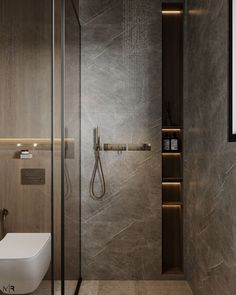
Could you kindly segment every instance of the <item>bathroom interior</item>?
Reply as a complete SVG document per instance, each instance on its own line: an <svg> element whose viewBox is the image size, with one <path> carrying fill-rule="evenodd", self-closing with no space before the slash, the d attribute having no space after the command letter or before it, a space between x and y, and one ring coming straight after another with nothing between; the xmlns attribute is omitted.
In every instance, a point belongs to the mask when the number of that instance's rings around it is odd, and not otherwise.
<svg viewBox="0 0 236 295"><path fill-rule="evenodd" d="M0 236L0 294L77 295L236 295L236 289L236 112L236 74L236 60L233 55L236 48L236 4L229 0L0 0Z"/></svg>

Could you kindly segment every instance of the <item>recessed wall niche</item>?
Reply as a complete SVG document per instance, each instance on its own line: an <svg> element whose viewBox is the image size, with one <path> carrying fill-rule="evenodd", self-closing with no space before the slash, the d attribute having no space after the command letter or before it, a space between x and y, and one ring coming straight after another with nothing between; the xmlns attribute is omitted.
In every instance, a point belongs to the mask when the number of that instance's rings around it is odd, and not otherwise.
<svg viewBox="0 0 236 295"><path fill-rule="evenodd" d="M168 4L163 3L162 8L162 271L163 275L183 275L183 216L183 198L182 194L183 180L183 148L182 144L183 140L183 51L183 7L182 3Z"/></svg>

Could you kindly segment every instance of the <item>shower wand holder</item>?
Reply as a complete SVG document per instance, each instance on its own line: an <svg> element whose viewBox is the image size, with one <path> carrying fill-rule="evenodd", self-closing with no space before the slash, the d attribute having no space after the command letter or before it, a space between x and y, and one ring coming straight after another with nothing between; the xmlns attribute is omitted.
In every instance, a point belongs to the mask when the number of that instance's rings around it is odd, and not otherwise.
<svg viewBox="0 0 236 295"><path fill-rule="evenodd" d="M96 144L95 147L95 151L102 151L102 145L98 144Z"/></svg>

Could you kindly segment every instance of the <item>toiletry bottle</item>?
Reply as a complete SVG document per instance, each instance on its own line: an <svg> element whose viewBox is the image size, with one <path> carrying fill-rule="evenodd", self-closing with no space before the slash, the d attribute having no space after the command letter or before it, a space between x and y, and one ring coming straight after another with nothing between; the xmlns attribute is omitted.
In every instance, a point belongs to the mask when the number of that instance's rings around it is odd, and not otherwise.
<svg viewBox="0 0 236 295"><path fill-rule="evenodd" d="M179 149L179 141L177 136L175 132L172 136L170 142L171 140L170 147L171 151L178 151Z"/></svg>
<svg viewBox="0 0 236 295"><path fill-rule="evenodd" d="M163 151L170 151L170 140L169 136L165 133L163 139Z"/></svg>

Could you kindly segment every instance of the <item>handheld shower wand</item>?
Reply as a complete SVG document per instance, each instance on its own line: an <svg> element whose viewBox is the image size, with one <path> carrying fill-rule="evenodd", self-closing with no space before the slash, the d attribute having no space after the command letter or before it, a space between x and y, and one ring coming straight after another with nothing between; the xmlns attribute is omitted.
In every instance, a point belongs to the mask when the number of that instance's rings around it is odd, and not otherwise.
<svg viewBox="0 0 236 295"><path fill-rule="evenodd" d="M106 192L106 188L105 179L102 166L100 154L101 149L100 140L100 135L98 126L95 130L94 128L95 138L95 143L94 147L95 153L95 163L94 167L90 184L90 195L92 199L98 200L104 197L104 196ZM94 190L96 174L98 173L101 185L101 190L100 194L96 194Z"/></svg>

